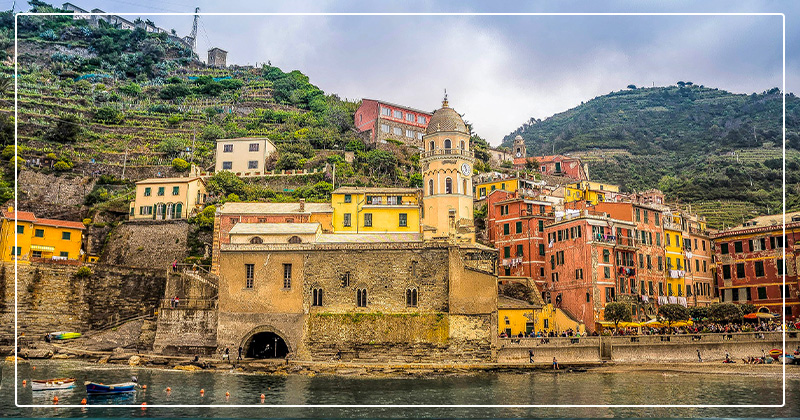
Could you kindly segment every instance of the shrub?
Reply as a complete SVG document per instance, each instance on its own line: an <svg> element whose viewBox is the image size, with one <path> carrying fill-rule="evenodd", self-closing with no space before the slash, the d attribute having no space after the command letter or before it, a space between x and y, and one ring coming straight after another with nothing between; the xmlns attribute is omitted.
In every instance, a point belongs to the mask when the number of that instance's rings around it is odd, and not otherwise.
<svg viewBox="0 0 800 420"><path fill-rule="evenodd" d="M196 224L200 229L209 229L213 228L214 220L216 211L216 207L213 205L208 205L200 212L196 215L189 219L190 223Z"/></svg>
<svg viewBox="0 0 800 420"><path fill-rule="evenodd" d="M171 115L171 116L167 118L167 124L172 127L176 126L177 125L181 122L183 121L183 117L179 115Z"/></svg>
<svg viewBox="0 0 800 420"><path fill-rule="evenodd" d="M123 93L129 96L137 96L142 93L142 89L140 85L134 82L119 87L118 90Z"/></svg>
<svg viewBox="0 0 800 420"><path fill-rule="evenodd" d="M230 193L226 198L226 202L237 202L241 201L239 196L238 195L234 193Z"/></svg>
<svg viewBox="0 0 800 420"><path fill-rule="evenodd" d="M200 138L205 141L214 141L221 138L225 138L225 131L220 127L216 125L208 125L203 128L202 134L201 132Z"/></svg>
<svg viewBox="0 0 800 420"><path fill-rule="evenodd" d="M290 153L281 153L281 154L276 164L276 168L279 170L286 170L299 169L302 167L304 158L301 154L289 152Z"/></svg>
<svg viewBox="0 0 800 420"><path fill-rule="evenodd" d="M56 171L62 172L70 170L72 167L70 164L62 160L55 163L53 167Z"/></svg>
<svg viewBox="0 0 800 420"><path fill-rule="evenodd" d="M54 160L57 160L58 158L56 154L51 152L47 154L46 153L46 158Z"/></svg>
<svg viewBox="0 0 800 420"><path fill-rule="evenodd" d="M88 206L107 201L111 197L107 189L103 187L96 185L89 194L87 194L84 200L84 204Z"/></svg>
<svg viewBox="0 0 800 420"><path fill-rule="evenodd" d="M176 170L182 172L186 171L189 169L190 165L188 162L180 158L174 158L172 162L172 167Z"/></svg>
<svg viewBox="0 0 800 420"><path fill-rule="evenodd" d="M75 276L77 278L87 278L91 276L92 272L90 268L85 266L82 266L76 271Z"/></svg>
<svg viewBox="0 0 800 420"><path fill-rule="evenodd" d="M173 100L178 98L182 98L191 94L191 89L185 85L181 84L171 84L164 87L159 93L159 98L167 100Z"/></svg>
<svg viewBox="0 0 800 420"><path fill-rule="evenodd" d="M159 151L165 153L170 157L177 157L178 154L183 151L186 146L183 140L174 137L170 137L161 141L155 148Z"/></svg>
<svg viewBox="0 0 800 420"><path fill-rule="evenodd" d="M122 112L112 108L108 107L104 107L96 110L93 117L95 121L107 124L119 124L124 120Z"/></svg>
<svg viewBox="0 0 800 420"><path fill-rule="evenodd" d="M80 124L80 122L77 116L70 114L62 114L51 127L45 136L49 140L61 143L70 143L76 141L82 130Z"/></svg>
<svg viewBox="0 0 800 420"><path fill-rule="evenodd" d="M3 159L11 159L17 153L17 149L16 146L12 145L7 145L3 150L1 155Z"/></svg>

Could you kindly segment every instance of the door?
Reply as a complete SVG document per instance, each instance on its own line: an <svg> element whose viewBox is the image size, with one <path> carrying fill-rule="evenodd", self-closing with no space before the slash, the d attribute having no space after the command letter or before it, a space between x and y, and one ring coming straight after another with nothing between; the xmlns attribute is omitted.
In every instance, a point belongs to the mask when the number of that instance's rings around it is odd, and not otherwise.
<svg viewBox="0 0 800 420"><path fill-rule="evenodd" d="M600 343L600 356L601 360L611 360L612 358L612 348L611 344L609 340L604 340L601 336Z"/></svg>

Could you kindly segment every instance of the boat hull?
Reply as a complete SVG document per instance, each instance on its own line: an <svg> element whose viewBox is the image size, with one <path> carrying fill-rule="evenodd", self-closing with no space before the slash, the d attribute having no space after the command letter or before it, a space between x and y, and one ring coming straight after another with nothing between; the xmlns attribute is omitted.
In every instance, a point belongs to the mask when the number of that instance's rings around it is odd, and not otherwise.
<svg viewBox="0 0 800 420"><path fill-rule="evenodd" d="M106 385L87 381L85 382L86 390L88 395L99 395L120 394L136 392L136 383L131 382Z"/></svg>
<svg viewBox="0 0 800 420"><path fill-rule="evenodd" d="M43 381L37 381L35 380L31 381L31 389L34 391L41 391L54 390L69 389L75 386L75 378L61 378L59 379L55 379Z"/></svg>

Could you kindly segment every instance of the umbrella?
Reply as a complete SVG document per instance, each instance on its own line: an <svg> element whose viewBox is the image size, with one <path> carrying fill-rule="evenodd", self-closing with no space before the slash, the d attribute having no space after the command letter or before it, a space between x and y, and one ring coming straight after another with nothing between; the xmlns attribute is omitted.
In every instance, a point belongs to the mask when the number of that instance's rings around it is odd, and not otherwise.
<svg viewBox="0 0 800 420"><path fill-rule="evenodd" d="M649 327L660 328L665 326L664 324L655 319L652 320L648 321L641 324L641 326L645 327Z"/></svg>
<svg viewBox="0 0 800 420"><path fill-rule="evenodd" d="M759 317L758 313L750 313L743 316L744 319L755 319Z"/></svg>
<svg viewBox="0 0 800 420"><path fill-rule="evenodd" d="M778 316L770 313L760 312L756 314L758 319L772 319Z"/></svg>
<svg viewBox="0 0 800 420"><path fill-rule="evenodd" d="M689 320L685 321L680 321L676 322L671 325L673 327L678 327L689 326L693 325L693 321Z"/></svg>

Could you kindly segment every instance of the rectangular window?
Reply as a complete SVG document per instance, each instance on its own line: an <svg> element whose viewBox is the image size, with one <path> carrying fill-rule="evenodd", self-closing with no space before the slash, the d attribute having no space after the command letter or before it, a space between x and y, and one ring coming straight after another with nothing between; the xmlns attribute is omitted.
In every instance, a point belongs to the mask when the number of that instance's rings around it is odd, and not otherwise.
<svg viewBox="0 0 800 420"><path fill-rule="evenodd" d="M172 195L174 196L179 195L180 191L180 187L178 186L174 186L172 190Z"/></svg>
<svg viewBox="0 0 800 420"><path fill-rule="evenodd" d="M370 213L365 213L364 216L364 227L372 227L372 214Z"/></svg>
<svg viewBox="0 0 800 420"><path fill-rule="evenodd" d="M760 250L766 250L766 238L763 238L763 237L759 239Z"/></svg>
<svg viewBox="0 0 800 420"><path fill-rule="evenodd" d="M642 269L644 268L644 259L643 254L639 254L639 268Z"/></svg>
<svg viewBox="0 0 800 420"><path fill-rule="evenodd" d="M381 107L381 115L388 116L392 115L391 114L391 112L389 108Z"/></svg>
<svg viewBox="0 0 800 420"><path fill-rule="evenodd" d="M538 226L539 232L543 232L544 228L544 222L541 220L538 221Z"/></svg>
<svg viewBox="0 0 800 420"><path fill-rule="evenodd" d="M254 264L245 264L246 278L246 283L245 288L249 289L253 289L254 277Z"/></svg>
<svg viewBox="0 0 800 420"><path fill-rule="evenodd" d="M703 271L704 273L707 272L707 264L705 260L703 262Z"/></svg>
<svg viewBox="0 0 800 420"><path fill-rule="evenodd" d="M428 121L427 120L425 116L418 116L417 118L417 122L420 124L424 124Z"/></svg>
<svg viewBox="0 0 800 420"><path fill-rule="evenodd" d="M390 132L390 128L389 125L385 124L381 124L381 131L385 133L389 133Z"/></svg>
<svg viewBox="0 0 800 420"><path fill-rule="evenodd" d="M699 264L700 264L699 260L696 259L695 262L695 270L696 272L700 272L700 268Z"/></svg>
<svg viewBox="0 0 800 420"><path fill-rule="evenodd" d="M673 296L673 290L672 285L673 284L669 283L667 285L667 291L669 296Z"/></svg>
<svg viewBox="0 0 800 420"><path fill-rule="evenodd" d="M19 256L21 255L21 247L13 247L12 245L11 250L12 255Z"/></svg>
<svg viewBox="0 0 800 420"><path fill-rule="evenodd" d="M222 165L222 169L225 170L231 170L232 168L232 161L223 161Z"/></svg>
<svg viewBox="0 0 800 420"><path fill-rule="evenodd" d="M610 278L610 267L606 266L605 268L604 266L604 276L606 279Z"/></svg>
<svg viewBox="0 0 800 420"><path fill-rule="evenodd" d="M749 239L748 242L748 249L751 253L752 252L756 250L754 247L754 243L752 239Z"/></svg>
<svg viewBox="0 0 800 420"><path fill-rule="evenodd" d="M44 236L44 230L42 229L35 229L34 233L34 237L41 238L45 237Z"/></svg>
<svg viewBox="0 0 800 420"><path fill-rule="evenodd" d="M760 300L764 300L767 299L767 292L766 287L758 287L757 290L758 299Z"/></svg>
<svg viewBox="0 0 800 420"><path fill-rule="evenodd" d="M62 232L62 240L70 240L71 238L71 232Z"/></svg>
<svg viewBox="0 0 800 420"><path fill-rule="evenodd" d="M249 151L252 152L258 152L259 150L259 143L250 143L249 146Z"/></svg>
<svg viewBox="0 0 800 420"><path fill-rule="evenodd" d="M543 244L539 244L539 254L540 256L544 256L545 254L545 245Z"/></svg>
<svg viewBox="0 0 800 420"><path fill-rule="evenodd" d="M402 129L398 127L394 127L393 130L393 134L398 135L398 136L402 135Z"/></svg>
<svg viewBox="0 0 800 420"><path fill-rule="evenodd" d="M739 301L739 289L737 288L733 289L732 290L732 299L734 302Z"/></svg>
<svg viewBox="0 0 800 420"><path fill-rule="evenodd" d="M515 229L516 233L522 233L522 223L521 221L517 221L515 225Z"/></svg>
<svg viewBox="0 0 800 420"><path fill-rule="evenodd" d="M644 222L645 224L649 224L649 214L648 210L644 210Z"/></svg>
<svg viewBox="0 0 800 420"><path fill-rule="evenodd" d="M648 254L646 257L647 261L647 269L652 269L652 262L651 255Z"/></svg>
<svg viewBox="0 0 800 420"><path fill-rule="evenodd" d="M738 241L734 242L734 250L736 253L740 253L743 252L743 245L742 241Z"/></svg>
<svg viewBox="0 0 800 420"><path fill-rule="evenodd" d="M652 281L648 281L648 293L649 295L653 295L654 294L654 290L653 283Z"/></svg>
<svg viewBox="0 0 800 420"><path fill-rule="evenodd" d="M745 278L745 264L743 263L738 263L736 264L737 278L741 279Z"/></svg>
<svg viewBox="0 0 800 420"><path fill-rule="evenodd" d="M414 136L414 134L412 130L410 130L406 129L405 132L406 137L411 138L415 137Z"/></svg>
<svg viewBox="0 0 800 420"><path fill-rule="evenodd" d="M789 293L789 287L787 284L783 284L785 285L779 286L780 296L782 298L787 297L785 298L789 298L791 297Z"/></svg>
<svg viewBox="0 0 800 420"><path fill-rule="evenodd" d="M24 232L24 225L18 224L16 229L16 233L19 234L23 234Z"/></svg>
<svg viewBox="0 0 800 420"><path fill-rule="evenodd" d="M756 277L762 277L765 275L764 270L764 262L762 261L755 261L755 273Z"/></svg>
<svg viewBox="0 0 800 420"><path fill-rule="evenodd" d="M661 282L659 282L658 285L658 292L660 296L663 296L664 294L664 290L663 285L665 285Z"/></svg>
<svg viewBox="0 0 800 420"><path fill-rule="evenodd" d="M258 169L258 161L248 161L248 169Z"/></svg>
<svg viewBox="0 0 800 420"><path fill-rule="evenodd" d="M658 256L658 269L659 271L663 270L663 258L662 256Z"/></svg>
<svg viewBox="0 0 800 420"><path fill-rule="evenodd" d="M615 293L613 287L607 287L605 288L606 296L606 302L613 302Z"/></svg>
<svg viewBox="0 0 800 420"><path fill-rule="evenodd" d="M40 251L32 251L31 256L35 258L41 258L42 256L42 252Z"/></svg>
<svg viewBox="0 0 800 420"><path fill-rule="evenodd" d="M344 202L347 203L351 203L352 201L352 196L349 194L345 194L344 198Z"/></svg>
<svg viewBox="0 0 800 420"><path fill-rule="evenodd" d="M661 245L661 234L657 232L656 235L656 245L660 247Z"/></svg>
<svg viewBox="0 0 800 420"><path fill-rule="evenodd" d="M351 213L345 213L343 216L343 226L346 227L351 227Z"/></svg>
<svg viewBox="0 0 800 420"><path fill-rule="evenodd" d="M655 213L654 216L654 224L657 226L661 225L660 224L660 215L659 213Z"/></svg>
<svg viewBox="0 0 800 420"><path fill-rule="evenodd" d="M784 260L782 259L777 259L776 262L777 274L779 275L783 275L785 272L785 267Z"/></svg>
<svg viewBox="0 0 800 420"><path fill-rule="evenodd" d="M516 257L523 257L524 255L524 248L522 244L518 244L516 247Z"/></svg>
<svg viewBox="0 0 800 420"><path fill-rule="evenodd" d="M504 235L508 235L510 234L510 230L508 222L503 225L503 233Z"/></svg>
<svg viewBox="0 0 800 420"><path fill-rule="evenodd" d="M151 196L151 189L150 187L146 187L144 190L144 196Z"/></svg>
<svg viewBox="0 0 800 420"><path fill-rule="evenodd" d="M729 265L723 265L722 268L723 279L731 279L731 266Z"/></svg>
<svg viewBox="0 0 800 420"><path fill-rule="evenodd" d="M69 254L67 251L61 251L59 254L59 256L64 258L68 258Z"/></svg>
<svg viewBox="0 0 800 420"><path fill-rule="evenodd" d="M668 234L665 234L666 246L671 246L671 242L670 237L672 237Z"/></svg>
<svg viewBox="0 0 800 420"><path fill-rule="evenodd" d="M504 247L504 258L510 258L511 256L511 248L507 246L508 247Z"/></svg>
<svg viewBox="0 0 800 420"><path fill-rule="evenodd" d="M158 191L157 195L160 196L164 196L165 194L165 187L158 187Z"/></svg>
<svg viewBox="0 0 800 420"><path fill-rule="evenodd" d="M640 222L641 220L641 212L639 208L636 208L635 210L635 214L636 222Z"/></svg>
<svg viewBox="0 0 800 420"><path fill-rule="evenodd" d="M286 289L290 289L291 287L292 273L292 264L283 264L284 271L283 280L283 288Z"/></svg>
<svg viewBox="0 0 800 420"><path fill-rule="evenodd" d="M407 214L405 213L400 213L399 216L399 226L402 227L407 227Z"/></svg>
<svg viewBox="0 0 800 420"><path fill-rule="evenodd" d="M229 153L233 152L233 144L226 144L224 145L223 146L223 152L225 153Z"/></svg>
<svg viewBox="0 0 800 420"><path fill-rule="evenodd" d="M422 140L423 138L423 134L420 132L417 133L417 138L418 140Z"/></svg>
<svg viewBox="0 0 800 420"><path fill-rule="evenodd" d="M405 119L408 121L413 122L414 120L414 115L410 113L406 113L405 115Z"/></svg>
<svg viewBox="0 0 800 420"><path fill-rule="evenodd" d="M720 250L721 254L729 254L729 244L725 243L724 243L720 245Z"/></svg>
<svg viewBox="0 0 800 420"><path fill-rule="evenodd" d="M394 112L394 118L402 119L403 114L402 111L396 110Z"/></svg>

